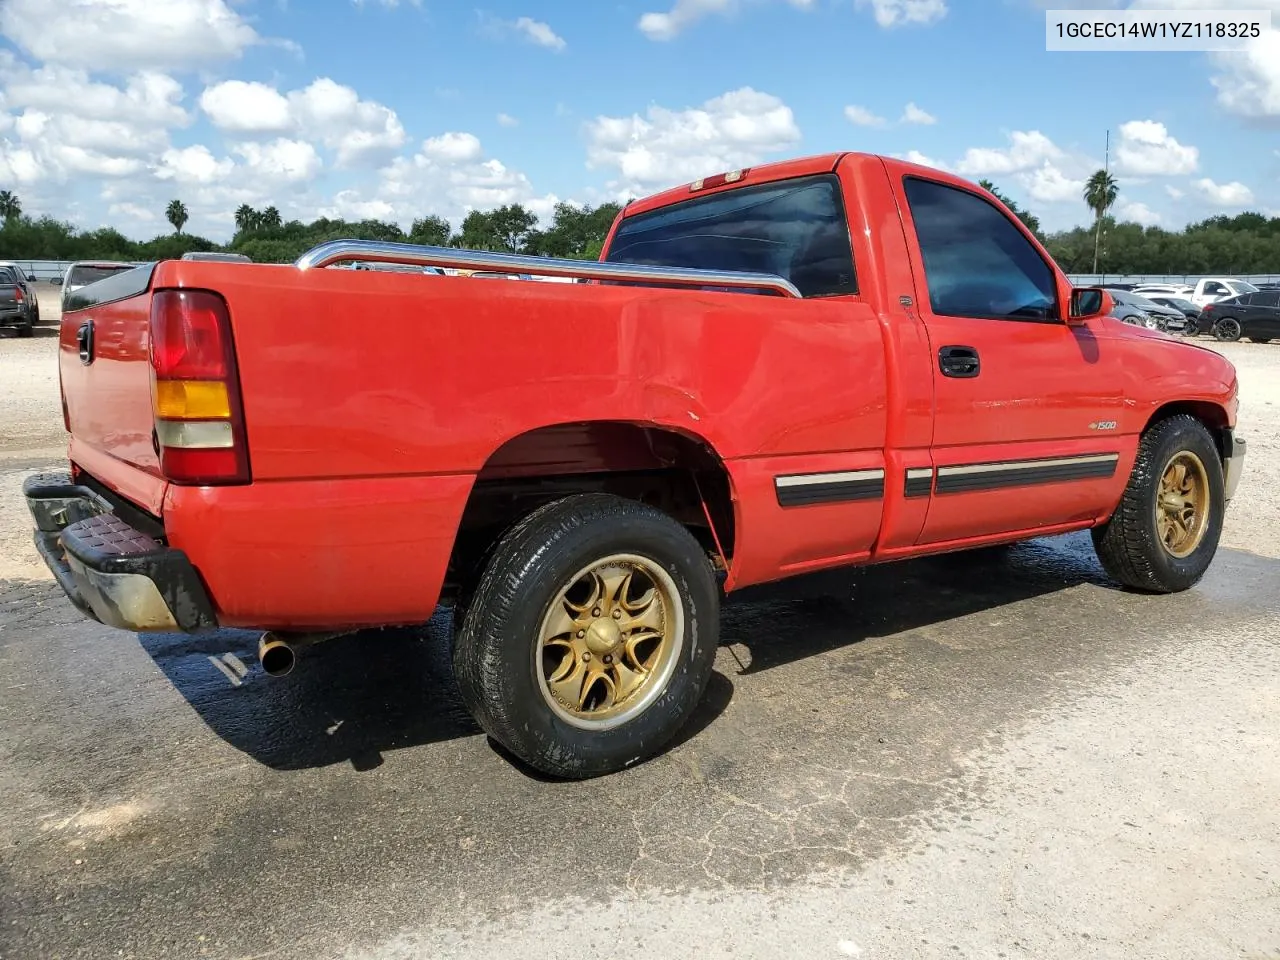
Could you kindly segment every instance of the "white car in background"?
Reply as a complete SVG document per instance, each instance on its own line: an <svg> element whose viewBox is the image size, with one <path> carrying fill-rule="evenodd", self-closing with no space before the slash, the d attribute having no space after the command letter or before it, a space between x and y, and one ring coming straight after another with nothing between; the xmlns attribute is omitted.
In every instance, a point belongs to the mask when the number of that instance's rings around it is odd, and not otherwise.
<svg viewBox="0 0 1280 960"><path fill-rule="evenodd" d="M1157 283L1143 284L1135 287L1132 292L1140 296L1160 295L1177 297L1191 301L1194 305L1202 307L1206 304L1258 291L1257 287L1243 280L1225 277L1207 277L1200 279L1195 285Z"/></svg>

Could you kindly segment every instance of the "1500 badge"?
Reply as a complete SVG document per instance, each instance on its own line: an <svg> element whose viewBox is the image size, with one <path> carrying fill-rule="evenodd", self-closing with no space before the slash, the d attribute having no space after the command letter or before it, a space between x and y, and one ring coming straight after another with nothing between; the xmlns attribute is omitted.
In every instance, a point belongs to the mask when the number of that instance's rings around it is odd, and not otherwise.
<svg viewBox="0 0 1280 960"><path fill-rule="evenodd" d="M1107 421L1099 421L1091 423L1088 427L1092 430L1099 430L1103 431L1114 430L1117 428L1117 422L1113 420Z"/></svg>

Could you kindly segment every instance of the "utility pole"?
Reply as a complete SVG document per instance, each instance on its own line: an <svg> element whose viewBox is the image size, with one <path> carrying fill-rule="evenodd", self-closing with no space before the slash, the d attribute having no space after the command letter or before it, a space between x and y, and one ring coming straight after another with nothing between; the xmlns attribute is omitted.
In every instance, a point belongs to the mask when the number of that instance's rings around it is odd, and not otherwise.
<svg viewBox="0 0 1280 960"><path fill-rule="evenodd" d="M1105 210L1095 212L1097 219L1095 230L1095 252L1093 270L1094 274L1098 275L1099 254L1102 232L1102 222ZM1109 128L1106 132L1106 143L1104 159L1104 188L1105 190L1106 175L1109 175Z"/></svg>

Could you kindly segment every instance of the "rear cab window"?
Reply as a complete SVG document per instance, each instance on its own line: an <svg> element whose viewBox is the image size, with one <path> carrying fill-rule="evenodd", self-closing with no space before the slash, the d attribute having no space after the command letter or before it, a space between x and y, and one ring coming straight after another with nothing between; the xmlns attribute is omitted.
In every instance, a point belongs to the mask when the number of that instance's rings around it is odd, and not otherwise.
<svg viewBox="0 0 1280 960"><path fill-rule="evenodd" d="M623 219L609 246L605 262L773 274L792 282L805 298L857 294L858 288L839 178L826 174L742 187L688 200Z"/></svg>
<svg viewBox="0 0 1280 960"><path fill-rule="evenodd" d="M98 281L123 271L133 269L132 265L123 264L119 266L98 265L86 266L74 266L70 269L64 282L65 286L84 286Z"/></svg>

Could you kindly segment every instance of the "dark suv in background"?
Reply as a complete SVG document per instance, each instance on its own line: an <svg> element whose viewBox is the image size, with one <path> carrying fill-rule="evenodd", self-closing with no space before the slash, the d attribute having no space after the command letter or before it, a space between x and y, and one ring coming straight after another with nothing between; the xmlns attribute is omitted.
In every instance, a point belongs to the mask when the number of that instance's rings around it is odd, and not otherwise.
<svg viewBox="0 0 1280 960"><path fill-rule="evenodd" d="M1280 290L1271 289L1244 294L1206 305L1202 310L1197 325L1197 332L1211 334L1218 340L1224 342L1233 342L1245 337L1255 343L1266 343L1273 339L1280 339Z"/></svg>

